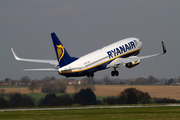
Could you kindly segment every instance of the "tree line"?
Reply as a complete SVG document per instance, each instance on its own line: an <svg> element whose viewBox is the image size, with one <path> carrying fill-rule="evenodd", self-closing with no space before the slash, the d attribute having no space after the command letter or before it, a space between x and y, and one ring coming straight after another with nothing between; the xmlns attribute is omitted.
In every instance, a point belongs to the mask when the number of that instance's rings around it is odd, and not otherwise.
<svg viewBox="0 0 180 120"><path fill-rule="evenodd" d="M117 79L111 79L108 77L107 76L101 79L89 78L83 78L80 80L72 80L75 81L80 81L81 84L91 84L89 85L95 84L102 85L100 84L109 85L180 85L180 75L178 78L162 79L158 79L155 77L151 75L147 78L139 77L140 78L126 79L115 78ZM59 79L54 78L56 77L47 76L42 79L38 80L31 80L28 76L24 76L19 80L15 80L8 78L7 77L4 81L0 81L0 85L7 85L11 86L15 85L28 86L36 82L39 86L41 86L49 84L58 83L59 85L59 81L63 84L68 85L70 81L73 81L70 79L65 79L67 78ZM36 89L38 89L37 87ZM77 85L77 82L76 83Z"/></svg>
<svg viewBox="0 0 180 120"><path fill-rule="evenodd" d="M49 93L43 98L39 100L37 106L35 103L35 99L29 96L20 94L21 93L13 93L5 94L5 90L1 89L0 90L0 108L15 107L32 107L39 106L37 107L44 106L70 106L74 104L83 105L99 105L110 104L108 105L117 104L137 104L156 103L180 103L180 101L177 101L173 99L165 98L153 98L153 102L148 92L142 92L142 91L135 88L128 88L121 92L116 96L106 97L101 100L101 101L96 99L96 95L94 93L90 88L85 88L87 89L82 89L78 92L72 95L68 94L64 94L60 96L58 96L54 93Z"/></svg>

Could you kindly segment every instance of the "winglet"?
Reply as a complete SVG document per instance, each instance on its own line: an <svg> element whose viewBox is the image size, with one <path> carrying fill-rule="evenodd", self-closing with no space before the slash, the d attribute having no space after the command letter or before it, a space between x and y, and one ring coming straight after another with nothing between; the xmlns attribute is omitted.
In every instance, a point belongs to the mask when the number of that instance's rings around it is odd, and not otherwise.
<svg viewBox="0 0 180 120"><path fill-rule="evenodd" d="M163 53L164 55L167 51L165 47L164 42L162 41Z"/></svg>
<svg viewBox="0 0 180 120"><path fill-rule="evenodd" d="M20 59L16 54L13 49L12 47L11 50L16 60L20 60Z"/></svg>

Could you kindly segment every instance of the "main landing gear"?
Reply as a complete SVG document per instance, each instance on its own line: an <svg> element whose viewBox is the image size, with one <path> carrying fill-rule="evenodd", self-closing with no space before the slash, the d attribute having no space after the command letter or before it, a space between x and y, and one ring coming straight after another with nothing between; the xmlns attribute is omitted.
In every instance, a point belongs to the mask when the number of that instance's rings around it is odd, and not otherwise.
<svg viewBox="0 0 180 120"><path fill-rule="evenodd" d="M119 72L115 70L117 69L115 68L114 67L114 71L111 72L111 75L114 76L118 76L119 74Z"/></svg>
<svg viewBox="0 0 180 120"><path fill-rule="evenodd" d="M94 77L94 73L87 75L87 77Z"/></svg>

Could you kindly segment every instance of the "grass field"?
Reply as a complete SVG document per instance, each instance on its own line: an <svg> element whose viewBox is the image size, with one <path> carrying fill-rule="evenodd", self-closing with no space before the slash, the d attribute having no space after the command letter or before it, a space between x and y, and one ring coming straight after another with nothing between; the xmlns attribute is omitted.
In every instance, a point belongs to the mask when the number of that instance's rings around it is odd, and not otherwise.
<svg viewBox="0 0 180 120"><path fill-rule="evenodd" d="M0 119L3 120L40 120L58 120L56 119L65 120L109 120L113 119L128 120L146 120L144 119L151 120L155 120L153 119L160 120L179 120L180 116L180 107L143 107L141 108L119 108L101 109L97 109L99 108L93 109L86 109L66 110L52 110L24 111L15 111L11 112L9 111L4 112L0 112Z"/></svg>
<svg viewBox="0 0 180 120"><path fill-rule="evenodd" d="M168 98L180 100L180 86L149 86L137 85L132 86L126 85L95 85L96 91L94 91L97 96L115 96L117 95L125 89L131 87L136 88L144 92L148 92L151 96L152 97L164 98ZM27 87L17 87L15 88L2 88L6 90L6 92L20 92L22 94L32 93L30 92ZM67 93L75 93L73 86L67 86L66 94ZM41 89L37 90L34 90L34 93L41 93Z"/></svg>

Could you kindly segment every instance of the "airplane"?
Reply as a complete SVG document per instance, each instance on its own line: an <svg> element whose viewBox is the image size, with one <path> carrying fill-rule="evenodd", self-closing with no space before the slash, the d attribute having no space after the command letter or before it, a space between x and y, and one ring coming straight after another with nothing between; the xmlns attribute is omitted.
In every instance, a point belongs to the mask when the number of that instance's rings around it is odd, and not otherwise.
<svg viewBox="0 0 180 120"><path fill-rule="evenodd" d="M80 77L82 76L93 77L95 72L102 70L108 69L109 68L113 68L113 70L111 73L112 76L117 76L120 74L117 70L118 66L122 64L122 65L128 67L126 68L131 68L137 66L140 62L141 59L143 59L157 56L165 54L167 52L165 46L162 40L162 44L163 51L164 52L151 55L138 57L137 55L139 54L142 47L142 42L140 39L132 37L121 40L90 53L78 58L70 56L67 51L54 32L51 35L55 51L57 58L57 60L51 60L31 59L19 58L12 48L11 49L12 52L16 60L23 61L31 62L44 63L48 63L55 66L54 68L50 68L30 69L24 69L24 71L54 71L59 73L59 75L62 75L68 78L69 77Z"/></svg>

